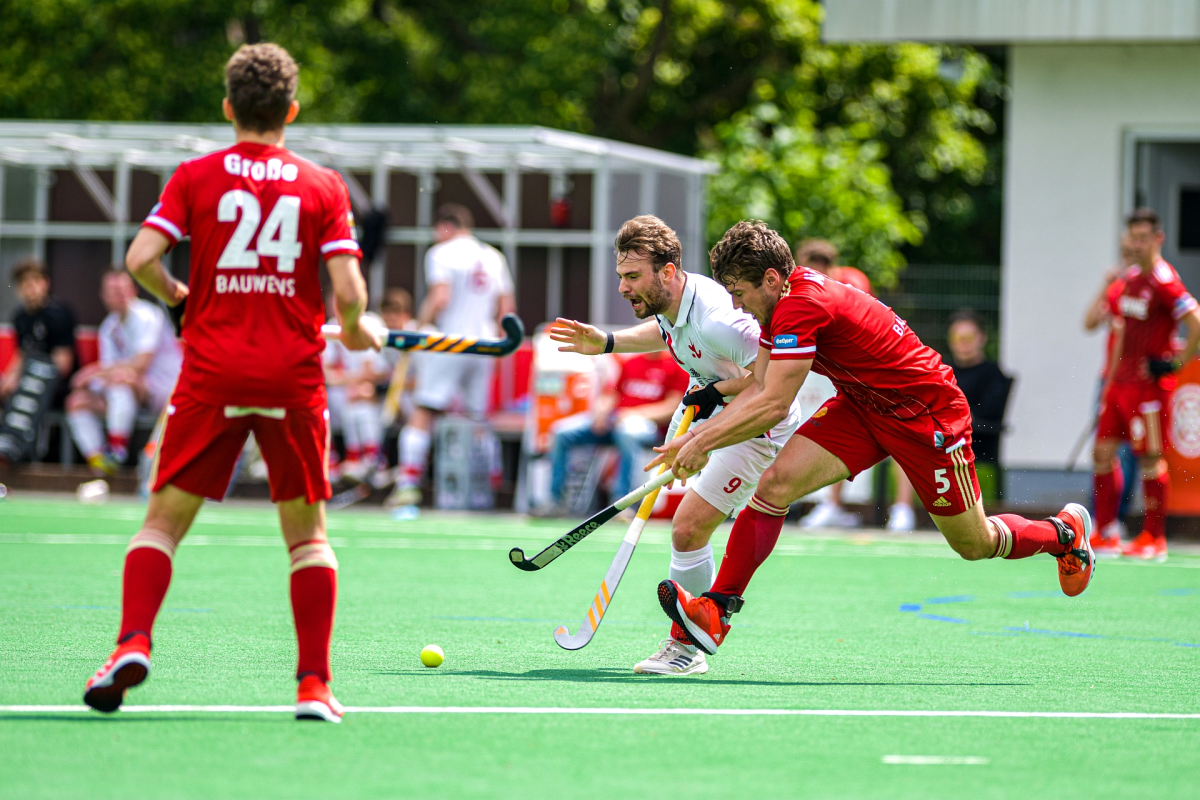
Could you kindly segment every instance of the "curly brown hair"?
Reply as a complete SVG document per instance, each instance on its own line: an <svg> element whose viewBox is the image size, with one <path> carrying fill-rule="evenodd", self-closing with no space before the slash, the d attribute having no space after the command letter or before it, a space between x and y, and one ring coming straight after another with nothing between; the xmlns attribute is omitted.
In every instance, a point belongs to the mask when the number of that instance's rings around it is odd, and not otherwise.
<svg viewBox="0 0 1200 800"><path fill-rule="evenodd" d="M755 286L760 286L767 269L775 269L785 279L789 276L795 265L789 246L780 234L769 228L765 222L753 220L739 222L728 230L721 240L710 250L710 261L714 279L728 287L741 280L745 280Z"/></svg>
<svg viewBox="0 0 1200 800"><path fill-rule="evenodd" d="M282 128L285 124L290 105L295 98L298 80L298 67L288 52L272 42L241 46L228 61L225 68L227 96L233 108L235 120L240 128L261 133Z"/></svg>
<svg viewBox="0 0 1200 800"><path fill-rule="evenodd" d="M650 258L656 273L668 263L674 263L679 269L682 253L681 244L675 232L659 218L651 215L642 215L633 218L624 223L617 234L614 245L618 258L634 252Z"/></svg>

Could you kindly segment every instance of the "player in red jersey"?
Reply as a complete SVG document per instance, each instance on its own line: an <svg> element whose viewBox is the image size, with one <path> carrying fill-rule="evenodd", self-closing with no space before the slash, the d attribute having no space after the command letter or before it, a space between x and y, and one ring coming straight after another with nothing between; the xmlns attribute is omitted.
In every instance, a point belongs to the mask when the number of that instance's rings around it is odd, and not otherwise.
<svg viewBox="0 0 1200 800"><path fill-rule="evenodd" d="M740 222L728 231L711 253L713 275L732 293L734 305L754 315L763 330L754 382L714 421L658 450L680 477L698 472L707 461L707 452L756 436L778 421L811 370L830 377L839 391L805 422L764 473L755 495L736 521L713 590L694 598L672 581L661 582L658 595L665 612L706 652L714 653L729 629L728 616L741 607L743 590L777 542L789 504L814 490L858 473L891 454L910 478L918 495L952 548L965 559L1022 558L1045 552L1056 557L1061 588L1070 597L1085 591L1093 571L1093 556L1088 546L1091 524L1087 510L1073 502L1047 521L1034 521L1012 514L985 517L975 476L970 409L949 368L891 309L863 292L795 264L785 241L763 223Z"/></svg>
<svg viewBox="0 0 1200 800"><path fill-rule="evenodd" d="M1096 520L1098 532L1092 544L1110 552L1121 544L1112 534L1123 480L1115 452L1121 440L1126 438L1140 461L1145 508L1143 531L1121 551L1125 557L1162 560L1166 558L1165 518L1169 500L1169 474L1163 452L1163 431L1166 427L1170 395L1175 387L1174 372L1195 355L1200 344L1200 310L1172 267L1160 257L1164 236L1157 214L1149 209L1138 209L1127 218L1127 234L1137 265L1126 272L1122 289L1113 299L1110 311L1114 319L1119 319L1105 388L1102 394L1093 459ZM1188 331L1183 352L1175 353L1171 337L1181 322Z"/></svg>
<svg viewBox="0 0 1200 800"><path fill-rule="evenodd" d="M186 354L160 442L146 520L128 547L124 569L121 625L114 654L87 683L84 702L103 713L118 710L127 689L144 681L150 669L151 630L171 580L173 555L206 498L221 500L248 433L253 432L268 465L272 498L278 505L282 532L291 556L290 590L299 648L297 717L339 722L343 711L330 692L329 651L336 599L336 559L325 534L324 502L330 495L326 464L329 430L322 366L324 305L317 269L324 258L332 282L343 343L352 349L379 348L379 335L358 324L367 300L346 188L339 176L284 149L284 127L296 117L297 65L283 48L271 43L241 47L226 64L225 116L234 123L236 145L180 164L128 250L126 266L141 285L169 306L181 330ZM185 286L165 271L160 257L179 240L191 235L189 283Z"/></svg>

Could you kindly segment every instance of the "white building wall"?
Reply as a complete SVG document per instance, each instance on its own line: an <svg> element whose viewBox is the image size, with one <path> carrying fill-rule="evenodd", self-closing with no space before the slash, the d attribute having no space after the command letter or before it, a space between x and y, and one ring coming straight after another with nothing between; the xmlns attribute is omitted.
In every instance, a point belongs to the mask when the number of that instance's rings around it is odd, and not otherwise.
<svg viewBox="0 0 1200 800"><path fill-rule="evenodd" d="M1102 359L1103 335L1085 335L1081 322L1087 304L1099 288L1102 274L1117 258L1124 192L1123 133L1132 129L1200 131L1200 45L1015 45L1010 48L1008 79L1013 90L1007 116L1001 325L1003 366L1018 379L1009 414L1011 432L1005 443L1006 466L1062 469L1071 447L1090 420L1096 378Z"/></svg>

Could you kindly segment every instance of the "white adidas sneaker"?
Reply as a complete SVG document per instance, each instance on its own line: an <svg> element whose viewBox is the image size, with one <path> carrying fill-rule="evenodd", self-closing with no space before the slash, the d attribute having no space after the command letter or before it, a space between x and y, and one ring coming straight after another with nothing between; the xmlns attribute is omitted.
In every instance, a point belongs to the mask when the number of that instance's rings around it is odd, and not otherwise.
<svg viewBox="0 0 1200 800"><path fill-rule="evenodd" d="M635 665L634 672L641 674L656 674L678 676L707 673L708 669L705 654L699 651L694 653L690 652L674 639L668 638L662 641L658 652Z"/></svg>

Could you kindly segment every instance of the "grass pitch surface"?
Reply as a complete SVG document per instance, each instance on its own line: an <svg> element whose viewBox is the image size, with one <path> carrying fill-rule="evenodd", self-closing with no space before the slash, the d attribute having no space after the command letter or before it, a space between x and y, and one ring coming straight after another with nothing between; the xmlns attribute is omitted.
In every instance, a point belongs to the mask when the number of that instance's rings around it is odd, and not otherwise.
<svg viewBox="0 0 1200 800"><path fill-rule="evenodd" d="M330 513L330 533L340 561L340 600L333 652L336 694L349 707L427 707L423 713L350 713L341 726L294 722L286 712L185 710L99 714L49 708L80 705L84 681L108 656L117 629L122 554L143 513L139 504L79 505L72 499L40 498L0 503L0 797L524 797L621 798L694 791L713 797L1195 797L1200 776L1200 719L884 716L798 716L583 713L582 709L803 710L1200 713L1200 555L1175 552L1163 566L1102 561L1089 592L1074 600L1060 596L1052 559L966 564L933 537L785 535L750 589L745 610L707 675L677 679L632 675L631 665L653 652L667 629L654 594L669 557L667 528L649 528L599 634L582 652L563 652L550 637L557 624L579 625L624 529L615 522L540 573L524 574L507 563L510 546L536 552L567 526L506 516L427 516L403 523L371 510ZM127 699L131 706L291 706L295 643L287 594L287 560L270 507L209 505L176 556L174 581L156 628L153 675ZM417 653L429 642L443 646L447 660L438 670L421 667ZM447 707L526 707L535 713L445 713Z"/></svg>

